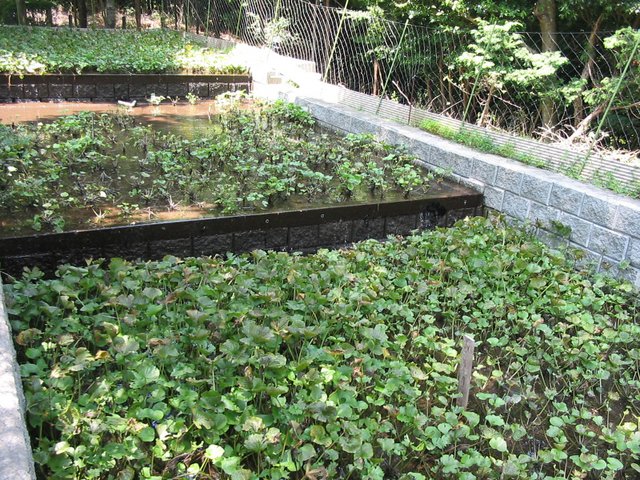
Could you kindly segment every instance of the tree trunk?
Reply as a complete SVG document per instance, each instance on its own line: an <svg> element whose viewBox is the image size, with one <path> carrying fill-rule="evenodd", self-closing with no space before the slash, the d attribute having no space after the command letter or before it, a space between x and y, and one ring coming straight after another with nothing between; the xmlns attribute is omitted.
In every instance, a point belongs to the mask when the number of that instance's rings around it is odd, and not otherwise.
<svg viewBox="0 0 640 480"><path fill-rule="evenodd" d="M581 79L586 81L586 80L591 79L594 83L593 74L593 67L595 63L595 46L598 38L598 34L603 15L601 14L594 25L588 40L588 44L586 49L588 56L588 58L581 73ZM574 125L577 127L584 118L584 102L581 94L573 101L574 111Z"/></svg>
<svg viewBox="0 0 640 480"><path fill-rule="evenodd" d="M495 85L491 85L484 107L479 120L479 125L483 127L487 125L487 120L488 122L491 103L496 89Z"/></svg>
<svg viewBox="0 0 640 480"><path fill-rule="evenodd" d="M469 106L470 98L470 83L468 79L465 79L463 85L463 96L462 105L466 107L468 104ZM471 108L470 110L469 108L470 112L467 113L471 113Z"/></svg>
<svg viewBox="0 0 640 480"><path fill-rule="evenodd" d="M50 6L46 8L46 22L47 26L52 27L53 25L53 8Z"/></svg>
<svg viewBox="0 0 640 480"><path fill-rule="evenodd" d="M373 96L378 96L379 86L378 82L379 72L379 60L374 58L373 71L373 93L372 91Z"/></svg>
<svg viewBox="0 0 640 480"><path fill-rule="evenodd" d="M165 5L164 0L160 0L159 4L160 10L160 19L161 27L162 29L166 28L165 9Z"/></svg>
<svg viewBox="0 0 640 480"><path fill-rule="evenodd" d="M605 111L606 107L606 102L599 105L588 115L578 124L575 130L572 135L568 138L568 142L571 143L577 140L585 135L591 124L595 120Z"/></svg>
<svg viewBox="0 0 640 480"><path fill-rule="evenodd" d="M189 0L187 0L186 5L184 0L183 1L182 3L183 5L182 9L185 33L189 31L189 23L190 17L189 19L190 11L189 7L190 5Z"/></svg>
<svg viewBox="0 0 640 480"><path fill-rule="evenodd" d="M221 38L221 12L217 0L212 0L211 6L213 11L212 14L212 19L214 35L215 38Z"/></svg>
<svg viewBox="0 0 640 480"><path fill-rule="evenodd" d="M19 25L27 25L26 8L25 0L16 0L16 5L17 21Z"/></svg>
<svg viewBox="0 0 640 480"><path fill-rule="evenodd" d="M141 5L141 0L134 0L135 17L136 25L137 30L141 30L142 26L141 21L141 16L142 12Z"/></svg>
<svg viewBox="0 0 640 480"><path fill-rule="evenodd" d="M555 0L537 0L534 10L534 13L538 20L540 25L542 45L542 52L548 52L558 51L558 47L556 39L557 25L557 12ZM543 128L548 130L553 128L556 124L555 105L553 99L545 96L541 101L540 109L541 111Z"/></svg>
<svg viewBox="0 0 640 480"><path fill-rule="evenodd" d="M88 14L86 0L77 0L78 14L78 24L80 28L87 28L88 24Z"/></svg>
<svg viewBox="0 0 640 480"><path fill-rule="evenodd" d="M106 5L105 26L106 28L115 29L116 25L116 11L115 0L106 0Z"/></svg>

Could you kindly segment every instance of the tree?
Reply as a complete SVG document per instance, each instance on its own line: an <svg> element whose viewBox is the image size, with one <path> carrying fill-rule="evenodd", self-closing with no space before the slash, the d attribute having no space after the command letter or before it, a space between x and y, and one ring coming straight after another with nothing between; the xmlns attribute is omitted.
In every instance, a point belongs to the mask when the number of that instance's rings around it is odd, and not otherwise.
<svg viewBox="0 0 640 480"><path fill-rule="evenodd" d="M136 26L137 30L141 30L142 25L141 20L142 11L141 4L140 0L134 0L134 6L135 16Z"/></svg>
<svg viewBox="0 0 640 480"><path fill-rule="evenodd" d="M16 8L17 20L19 25L25 25L27 24L25 0L16 0Z"/></svg>
<svg viewBox="0 0 640 480"><path fill-rule="evenodd" d="M556 72L567 60L559 51L535 53L527 46L521 35L514 31L522 25L515 22L508 22L497 25L481 22L480 26L471 32L474 40L463 53L457 57L456 63L463 68L463 77L472 81L474 85L474 97L483 96L483 110L477 122L481 125L487 125L493 101L497 94L505 91L509 88L517 90L522 97L545 99L560 95L561 86L558 82Z"/></svg>
<svg viewBox="0 0 640 480"><path fill-rule="evenodd" d="M539 22L541 34L542 48L542 52L555 52L559 50L558 44L556 40L557 30L557 13L555 0L540 0L535 3L534 14ZM542 100L540 105L542 118L542 125L547 130L551 129L556 125L555 104L551 96L545 96Z"/></svg>
<svg viewBox="0 0 640 480"><path fill-rule="evenodd" d="M368 12L352 12L349 17L354 23L363 22L364 24L360 30L363 34L356 36L353 40L363 46L365 50L366 61L371 61L372 67L372 94L375 96L381 94L381 89L383 82L383 74L381 66L381 62L390 59L395 49L386 44L387 36L386 23L384 19L384 12L378 7L369 7Z"/></svg>
<svg viewBox="0 0 640 480"><path fill-rule="evenodd" d="M579 124L569 140L574 141L583 136L594 122L602 117L610 105L610 112L626 112L632 109L640 108L637 92L640 91L640 73L637 68L640 63L640 32L628 27L616 32L604 40L604 46L613 54L615 67L611 75L603 78L596 86L585 91L583 95L585 103L591 107L591 111Z"/></svg>
<svg viewBox="0 0 640 480"><path fill-rule="evenodd" d="M87 5L86 0L76 0L76 4L78 15L78 26L81 28L87 28L88 24L88 16Z"/></svg>
<svg viewBox="0 0 640 480"><path fill-rule="evenodd" d="M115 0L106 0L105 9L105 27L113 29L116 25L116 11Z"/></svg>

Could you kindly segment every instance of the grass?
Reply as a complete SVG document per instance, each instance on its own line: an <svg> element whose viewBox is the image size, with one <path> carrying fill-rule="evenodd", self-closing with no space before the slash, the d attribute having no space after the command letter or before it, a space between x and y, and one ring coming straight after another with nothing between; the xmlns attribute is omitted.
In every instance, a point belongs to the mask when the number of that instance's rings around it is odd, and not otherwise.
<svg viewBox="0 0 640 480"><path fill-rule="evenodd" d="M489 135L467 130L458 130L433 120L424 120L419 127L428 132L470 147L486 153L494 154L513 159L526 164L540 168L549 168L546 161L518 151L513 143L508 143L499 146Z"/></svg>
<svg viewBox="0 0 640 480"><path fill-rule="evenodd" d="M498 145L489 135L467 130L459 130L434 120L425 120L419 127L428 132L470 147L483 152L498 155L515 160L528 165L545 169L553 169L546 160L518 151L513 143ZM595 185L632 198L640 198L640 181L636 180L630 183L626 184L615 178L611 172L596 171L591 178L585 179L582 175L585 166L584 162L576 162L558 170L560 173L577 180L584 180Z"/></svg>

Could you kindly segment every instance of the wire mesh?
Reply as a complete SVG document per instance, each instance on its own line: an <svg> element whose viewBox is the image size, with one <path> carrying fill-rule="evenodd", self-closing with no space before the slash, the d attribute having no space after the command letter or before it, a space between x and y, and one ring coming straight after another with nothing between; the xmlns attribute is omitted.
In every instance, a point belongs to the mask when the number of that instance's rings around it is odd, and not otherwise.
<svg viewBox="0 0 640 480"><path fill-rule="evenodd" d="M554 37L558 50L558 66L549 74L543 76L542 34L500 30L493 39L491 33L445 32L410 24L401 44L400 39L404 24L386 20L380 11L352 11L299 0L191 0L193 14L207 32L217 35L228 34L250 45L268 47L284 55L313 62L326 81L363 93L381 95L383 86L388 79L387 98L475 124L533 138L585 140L601 118L604 98L597 101L602 86L616 79L622 69L618 51L604 47L612 32L556 33ZM622 83L619 99L605 123L603 143L613 148L639 149L640 110L632 98L637 95L638 73L634 72ZM465 56L482 52L484 65L465 63ZM392 60L397 52L399 58L391 72ZM529 55L521 55L520 49L526 49Z"/></svg>

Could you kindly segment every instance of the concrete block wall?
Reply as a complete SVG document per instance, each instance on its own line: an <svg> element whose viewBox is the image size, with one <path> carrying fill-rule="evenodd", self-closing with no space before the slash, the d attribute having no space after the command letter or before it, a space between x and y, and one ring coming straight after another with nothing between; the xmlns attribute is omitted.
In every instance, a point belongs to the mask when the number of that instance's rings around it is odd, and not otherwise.
<svg viewBox="0 0 640 480"><path fill-rule="evenodd" d="M25 405L19 369L13 344L10 326L4 302L2 282L0 280L0 436L1 440L0 455L0 478L9 480L36 480L29 438L25 420Z"/></svg>
<svg viewBox="0 0 640 480"><path fill-rule="evenodd" d="M486 208L502 213L513 222L531 225L540 239L555 248L562 245L581 249L584 253L584 264L615 277L628 280L640 289L640 201L571 179L560 174L528 166L499 156L482 153L409 126L399 124L351 108L315 99L288 97L304 107L323 124L350 133L372 133L389 143L406 145L426 167L444 169L450 178L484 194Z"/></svg>

